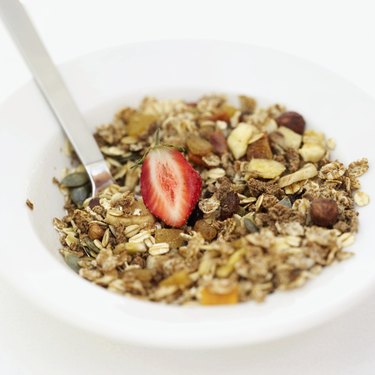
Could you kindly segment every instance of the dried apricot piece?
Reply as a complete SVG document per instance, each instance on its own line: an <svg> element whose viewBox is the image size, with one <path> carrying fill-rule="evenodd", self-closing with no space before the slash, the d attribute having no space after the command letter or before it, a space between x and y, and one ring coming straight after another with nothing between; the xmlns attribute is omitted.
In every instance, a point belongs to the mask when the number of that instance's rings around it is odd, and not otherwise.
<svg viewBox="0 0 375 375"><path fill-rule="evenodd" d="M188 286L191 282L192 281L189 276L189 275L185 270L181 270L172 274L172 275L162 280L159 285L162 286L173 286L184 287Z"/></svg>
<svg viewBox="0 0 375 375"><path fill-rule="evenodd" d="M235 285L231 290L225 293L220 293L214 292L209 288L211 287L206 287L202 289L201 299L201 303L204 305L216 305L235 304L239 302L239 294L238 285Z"/></svg>

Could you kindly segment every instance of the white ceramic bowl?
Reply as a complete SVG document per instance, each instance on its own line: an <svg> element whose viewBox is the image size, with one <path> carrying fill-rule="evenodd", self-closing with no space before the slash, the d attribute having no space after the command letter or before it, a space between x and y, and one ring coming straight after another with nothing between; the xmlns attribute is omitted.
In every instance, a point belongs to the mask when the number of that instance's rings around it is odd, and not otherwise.
<svg viewBox="0 0 375 375"><path fill-rule="evenodd" d="M0 107L0 154L2 162L1 185L1 210L0 273L33 301L54 315L79 327L121 340L148 346L193 348L230 346L264 341L282 337L310 328L337 315L366 295L368 289L374 287L375 275L375 252L372 248L371 228L375 204L360 210L360 232L354 248L356 256L348 261L332 266L301 289L290 292L280 292L270 296L264 304L247 303L225 307L180 307L144 302L113 294L82 279L67 267L58 252L59 244L51 222L53 217L63 215L61 194L51 181L68 162L62 152L64 136L35 85L32 81L19 90ZM172 41L130 45L85 56L63 66L62 73L88 123L93 126L110 121L114 112L123 105L136 104L146 94L165 98L175 97L193 100L205 93L217 92L255 95L261 103L280 102L304 115L310 128L321 130L337 140L337 155L344 163L367 155L371 164L374 160L373 129L375 122L375 103L357 88L323 69L304 61L275 51L243 45L208 41ZM374 191L374 172L370 171L362 180L364 191ZM25 199L30 198L36 205L32 212L26 208Z"/></svg>

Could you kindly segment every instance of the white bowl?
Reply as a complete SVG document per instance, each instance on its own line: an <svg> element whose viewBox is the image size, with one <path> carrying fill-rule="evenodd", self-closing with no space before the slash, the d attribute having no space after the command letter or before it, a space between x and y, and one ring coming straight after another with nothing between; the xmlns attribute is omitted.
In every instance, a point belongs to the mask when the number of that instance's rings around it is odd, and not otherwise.
<svg viewBox="0 0 375 375"><path fill-rule="evenodd" d="M68 162L62 152L64 136L34 83L30 82L19 90L0 107L0 155L2 160L1 197L1 224L2 231L0 273L34 302L42 306L52 314L76 326L127 342L157 347L210 348L262 342L293 334L312 327L335 316L354 304L375 284L375 252L372 248L371 223L374 217L374 204L360 210L360 232L354 247L356 257L330 267L304 287L295 291L274 293L264 304L248 303L224 307L180 307L144 302L113 294L82 279L68 268L58 252L59 243L51 222L53 217L63 215L61 194L51 181ZM88 123L94 126L111 120L113 113L123 105L136 104L145 95L155 95L159 97L175 97L193 100L205 93L218 92L234 94L250 94L260 99L261 103L280 102L304 115L310 128L321 130L337 140L337 156L346 163L365 156L372 162L374 158L372 131L375 121L375 103L357 88L323 69L304 61L275 51L244 45L207 41L170 41L130 45L85 56L63 66L62 73ZM362 179L364 191L375 191L372 170ZM35 203L34 211L27 210L25 202L28 197Z"/></svg>

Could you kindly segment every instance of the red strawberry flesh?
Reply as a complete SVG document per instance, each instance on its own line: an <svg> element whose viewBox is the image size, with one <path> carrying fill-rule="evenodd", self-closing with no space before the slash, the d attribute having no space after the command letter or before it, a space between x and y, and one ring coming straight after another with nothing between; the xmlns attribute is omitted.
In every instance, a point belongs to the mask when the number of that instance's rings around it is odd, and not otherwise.
<svg viewBox="0 0 375 375"><path fill-rule="evenodd" d="M141 193L145 204L152 214L158 217L168 225L175 227L180 227L184 225L199 199L201 191L202 183L201 178L197 171L192 167L180 152L173 148L161 146L151 150L146 157L142 166L141 181Z"/></svg>

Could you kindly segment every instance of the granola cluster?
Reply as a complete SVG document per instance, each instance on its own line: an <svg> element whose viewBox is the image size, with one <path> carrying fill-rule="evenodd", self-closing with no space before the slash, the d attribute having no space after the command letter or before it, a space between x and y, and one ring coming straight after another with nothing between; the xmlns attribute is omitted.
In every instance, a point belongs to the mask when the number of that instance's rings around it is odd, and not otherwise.
<svg viewBox="0 0 375 375"><path fill-rule="evenodd" d="M66 197L66 217L54 220L54 226L60 234L63 255L67 263L84 278L111 291L152 301L180 304L231 304L252 300L260 302L276 290L286 290L302 286L325 267L353 255L344 248L353 244L358 227L358 215L354 205L364 206L369 202L368 196L360 190L359 177L369 169L366 158L352 163L347 167L337 160L330 160L330 153L335 143L317 131L306 129L303 117L295 112L288 112L281 104L260 109L253 98L240 96L238 106L231 105L224 96L205 96L193 103L177 100L162 100L146 97L137 108L125 108L117 113L112 123L98 128L95 137L117 183L107 188L94 198L89 198L88 180L81 165L66 172L66 176L59 184ZM185 226L181 228L170 228L151 214L142 201L139 184L140 168L137 162L154 141L154 132L158 128L161 142L185 149L187 159L201 175L203 184L200 200Z"/></svg>

